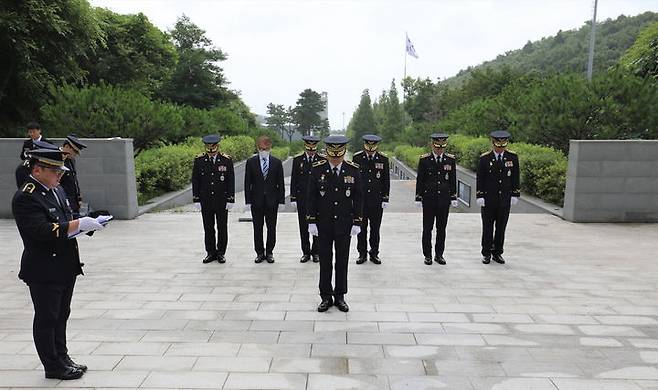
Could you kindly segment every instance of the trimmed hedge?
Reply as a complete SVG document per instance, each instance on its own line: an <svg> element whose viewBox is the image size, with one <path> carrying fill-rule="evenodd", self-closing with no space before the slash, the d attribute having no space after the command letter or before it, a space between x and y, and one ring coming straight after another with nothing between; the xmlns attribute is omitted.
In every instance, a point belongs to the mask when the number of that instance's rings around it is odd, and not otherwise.
<svg viewBox="0 0 658 390"><path fill-rule="evenodd" d="M271 151L271 153L273 156L278 158L283 161L284 160L288 158L290 150L290 148L286 146L282 147L273 147Z"/></svg>
<svg viewBox="0 0 658 390"><path fill-rule="evenodd" d="M168 145L145 150L135 158L135 170L138 193L138 199L140 204L153 197L172 191L181 189L190 183L194 158L205 150L201 138L195 137L187 139L184 143L175 145ZM231 136L223 138L220 144L220 151L231 156L234 162L241 161L252 155L254 150L254 139L246 136Z"/></svg>
<svg viewBox="0 0 658 390"><path fill-rule="evenodd" d="M515 143L510 145L510 149L518 154L520 163L521 177L521 191L553 204L562 205L564 200L564 192L566 184L567 159L561 151L548 147L523 143ZM491 149L491 143L489 139L484 137L470 137L462 135L451 135L449 141L447 152L456 155L458 164L468 169L476 171L479 158L482 153ZM429 146L425 148L406 145L400 145L395 148L395 156L408 166L417 169L419 156L430 151Z"/></svg>

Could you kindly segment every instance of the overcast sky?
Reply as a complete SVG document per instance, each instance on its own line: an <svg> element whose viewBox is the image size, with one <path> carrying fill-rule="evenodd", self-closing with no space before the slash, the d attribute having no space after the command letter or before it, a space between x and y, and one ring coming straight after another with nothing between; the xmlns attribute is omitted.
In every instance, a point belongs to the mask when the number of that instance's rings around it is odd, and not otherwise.
<svg viewBox="0 0 658 390"><path fill-rule="evenodd" d="M221 64L232 89L240 91L242 98L254 113L265 115L268 102L294 106L300 92L306 88L328 92L331 129L342 129L344 112L345 127L359 102L362 91L367 88L374 99L389 87L393 77L398 84L404 73L406 31L415 47L420 59L407 58L407 75L413 77L448 78L463 68L489 60L506 51L521 48L527 41L553 35L559 30L577 29L592 16L593 0L509 0L487 1L447 0L421 1L415 0L291 1L149 0L90 0L93 5L108 8L119 13L143 13L162 30L171 30L178 16L185 14L205 31L216 46L228 54L228 60ZM597 20L658 10L658 2L654 0L599 0Z"/></svg>

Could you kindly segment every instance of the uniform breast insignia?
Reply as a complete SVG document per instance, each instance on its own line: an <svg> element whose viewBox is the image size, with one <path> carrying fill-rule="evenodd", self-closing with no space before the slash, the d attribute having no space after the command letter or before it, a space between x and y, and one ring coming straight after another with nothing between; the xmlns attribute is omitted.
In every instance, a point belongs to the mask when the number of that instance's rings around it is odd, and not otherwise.
<svg viewBox="0 0 658 390"><path fill-rule="evenodd" d="M344 183L347 184L354 184L355 182L355 180L353 176L345 176L344 179Z"/></svg>
<svg viewBox="0 0 658 390"><path fill-rule="evenodd" d="M511 170L508 170L507 175L509 177L511 177Z"/></svg>
<svg viewBox="0 0 658 390"><path fill-rule="evenodd" d="M350 197L351 193L351 191L348 187L348 189L346 189L345 193L346 197Z"/></svg>
<svg viewBox="0 0 658 390"><path fill-rule="evenodd" d="M313 167L318 167L326 163L328 161L326 160L321 160L319 161L318 161L314 163L313 162Z"/></svg>
<svg viewBox="0 0 658 390"><path fill-rule="evenodd" d="M449 173L446 173L445 176L445 180L449 180Z"/></svg>
<svg viewBox="0 0 658 390"><path fill-rule="evenodd" d="M512 167L514 166L513 161L506 161L505 164L506 167Z"/></svg>
<svg viewBox="0 0 658 390"><path fill-rule="evenodd" d="M225 176L223 175L224 174L220 175L220 181L224 181L225 180Z"/></svg>
<svg viewBox="0 0 658 390"><path fill-rule="evenodd" d="M59 234L59 229L60 227L58 223L54 223L53 222L51 231L56 233L55 234L58 236Z"/></svg>
<svg viewBox="0 0 658 390"><path fill-rule="evenodd" d="M375 168L378 169L384 169L384 164L382 163L375 163Z"/></svg>
<svg viewBox="0 0 658 390"><path fill-rule="evenodd" d="M227 167L225 165L221 165L217 167L218 171L221 172L225 172L227 171Z"/></svg>
<svg viewBox="0 0 658 390"><path fill-rule="evenodd" d="M379 171L377 171L376 176L377 179L380 179L381 177L381 172Z"/></svg>
<svg viewBox="0 0 658 390"><path fill-rule="evenodd" d="M324 197L325 193L325 191L324 190L320 190L319 192L322 197Z"/></svg>
<svg viewBox="0 0 658 390"><path fill-rule="evenodd" d="M444 170L449 171L451 170L451 165L447 164L446 163L443 167Z"/></svg>
<svg viewBox="0 0 658 390"><path fill-rule="evenodd" d="M22 191L22 192L26 193L30 193L30 195L34 191L36 187L35 187L34 183L26 183L23 188Z"/></svg>

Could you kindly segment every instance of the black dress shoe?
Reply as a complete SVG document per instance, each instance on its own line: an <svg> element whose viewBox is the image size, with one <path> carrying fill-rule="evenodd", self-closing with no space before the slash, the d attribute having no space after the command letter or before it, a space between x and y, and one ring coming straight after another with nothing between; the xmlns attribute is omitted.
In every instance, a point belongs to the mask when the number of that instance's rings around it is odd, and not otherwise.
<svg viewBox="0 0 658 390"><path fill-rule="evenodd" d="M356 264L362 264L366 262L367 260L366 256L364 255L359 255L358 260L357 258Z"/></svg>
<svg viewBox="0 0 658 390"><path fill-rule="evenodd" d="M266 257L267 264L268 263L274 263L275 260L274 259L272 254L268 254Z"/></svg>
<svg viewBox="0 0 658 390"><path fill-rule="evenodd" d="M209 254L202 260L203 264L206 264L211 262L215 260L216 260L216 256L213 254Z"/></svg>
<svg viewBox="0 0 658 390"><path fill-rule="evenodd" d="M265 256L260 254L254 259L255 263L261 263L265 260Z"/></svg>
<svg viewBox="0 0 658 390"><path fill-rule="evenodd" d="M346 302L342 299L340 300L335 300L337 301L333 304L342 312L347 312L349 311L349 307Z"/></svg>
<svg viewBox="0 0 658 390"><path fill-rule="evenodd" d="M88 368L86 365L75 363L67 354L63 357L59 359L67 366L75 368L81 370L81 371L86 372Z"/></svg>
<svg viewBox="0 0 658 390"><path fill-rule="evenodd" d="M226 262L226 259L224 255L218 255L217 258L218 262L222 264Z"/></svg>
<svg viewBox="0 0 658 390"><path fill-rule="evenodd" d="M305 263L309 261L310 259L310 255L305 255L307 254L303 255L300 259L300 262L303 263Z"/></svg>
<svg viewBox="0 0 658 390"><path fill-rule="evenodd" d="M432 259L429 257L425 257L424 263L427 265L432 265Z"/></svg>
<svg viewBox="0 0 658 390"><path fill-rule="evenodd" d="M494 261L500 264L505 264L505 261L501 254L497 254L499 255L494 255L493 258Z"/></svg>
<svg viewBox="0 0 658 390"><path fill-rule="evenodd" d="M315 254L313 255L312 256L312 260L314 263L318 263L320 261L319 259L319 255Z"/></svg>
<svg viewBox="0 0 658 390"><path fill-rule="evenodd" d="M491 259L491 255L484 255L482 261L483 264L489 264Z"/></svg>
<svg viewBox="0 0 658 390"><path fill-rule="evenodd" d="M434 261L441 265L445 265L446 263L445 258L444 260L443 256L438 256L436 257L435 257Z"/></svg>
<svg viewBox="0 0 658 390"><path fill-rule="evenodd" d="M52 371L46 371L44 376L48 379L52 379L69 380L78 379L83 376L84 372L81 370L74 367L67 366L61 369Z"/></svg>
<svg viewBox="0 0 658 390"><path fill-rule="evenodd" d="M378 265L381 264L381 261L377 255L371 255L370 257L370 261L373 263Z"/></svg>
<svg viewBox="0 0 658 390"><path fill-rule="evenodd" d="M318 305L317 310L319 312L326 312L333 304L334 303L330 300L322 300L322 302Z"/></svg>

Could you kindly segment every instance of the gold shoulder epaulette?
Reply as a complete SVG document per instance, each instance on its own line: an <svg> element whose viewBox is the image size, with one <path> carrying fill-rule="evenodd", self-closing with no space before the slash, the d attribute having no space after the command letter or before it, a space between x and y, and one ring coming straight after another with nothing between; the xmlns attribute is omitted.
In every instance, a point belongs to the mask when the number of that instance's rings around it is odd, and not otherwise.
<svg viewBox="0 0 658 390"><path fill-rule="evenodd" d="M36 189L35 184L30 182L25 184L22 190L22 192L31 194Z"/></svg>
<svg viewBox="0 0 658 390"><path fill-rule="evenodd" d="M301 151L303 152L301 152L294 156L295 157L299 157L303 155L304 155L305 152Z"/></svg>
<svg viewBox="0 0 658 390"><path fill-rule="evenodd" d="M205 156L205 153L201 153L199 154L194 158L201 158Z"/></svg>
<svg viewBox="0 0 658 390"><path fill-rule="evenodd" d="M227 154L222 153L220 152L219 154L224 157L228 159L231 159L231 156Z"/></svg>
<svg viewBox="0 0 658 390"><path fill-rule="evenodd" d="M348 160L344 160L344 162L356 168L359 168L359 164L356 163L352 161Z"/></svg>
<svg viewBox="0 0 658 390"><path fill-rule="evenodd" d="M422 158L426 158L430 156L432 154L430 153L427 153L423 154L419 157Z"/></svg>
<svg viewBox="0 0 658 390"><path fill-rule="evenodd" d="M359 151L354 153L354 156L358 155L363 153L363 150L361 150Z"/></svg>
<svg viewBox="0 0 658 390"><path fill-rule="evenodd" d="M515 155L517 154L516 152L512 150L506 149L505 152L508 153Z"/></svg>
<svg viewBox="0 0 658 390"><path fill-rule="evenodd" d="M322 165L326 163L328 161L326 160L322 160L318 161L317 160L314 164L313 162L313 167L317 167Z"/></svg>
<svg viewBox="0 0 658 390"><path fill-rule="evenodd" d="M387 158L390 157L386 154L381 152L378 152L379 154Z"/></svg>
<svg viewBox="0 0 658 390"><path fill-rule="evenodd" d="M445 155L453 159L455 159L455 155L447 153L445 153Z"/></svg>
<svg viewBox="0 0 658 390"><path fill-rule="evenodd" d="M483 153L480 155L481 157L489 154L493 151L492 150L488 150L490 151L487 151Z"/></svg>

